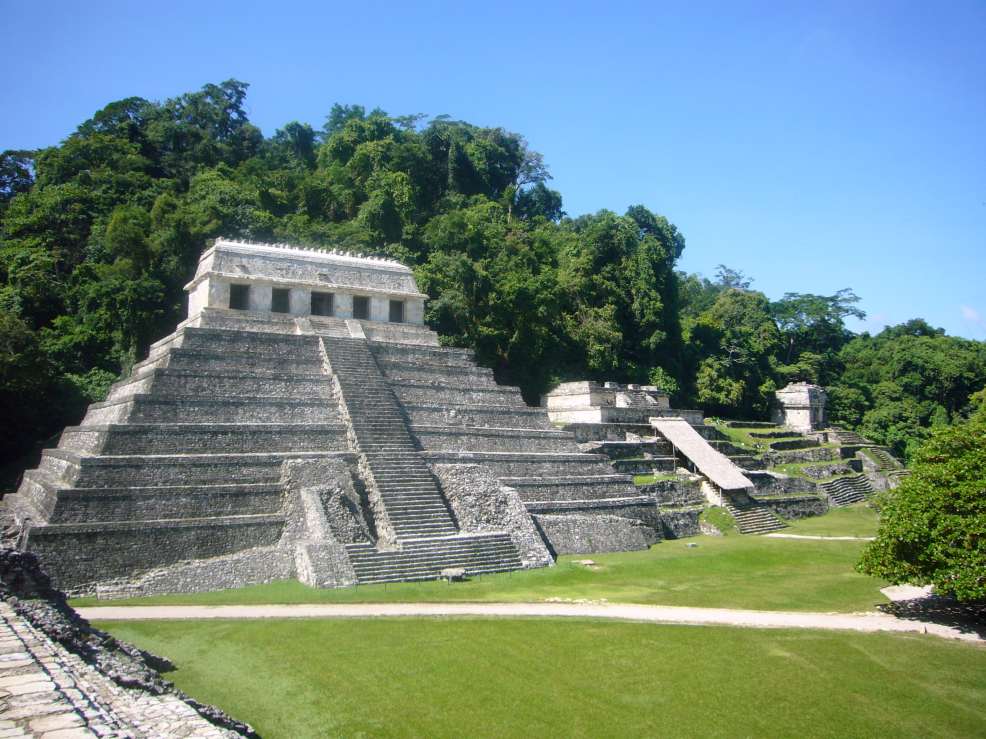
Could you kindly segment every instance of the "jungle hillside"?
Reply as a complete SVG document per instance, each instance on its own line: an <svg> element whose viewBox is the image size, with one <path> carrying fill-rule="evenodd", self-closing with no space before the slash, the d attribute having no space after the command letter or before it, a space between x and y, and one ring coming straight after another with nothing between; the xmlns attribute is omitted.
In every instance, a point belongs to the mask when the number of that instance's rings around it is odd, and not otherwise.
<svg viewBox="0 0 986 739"><path fill-rule="evenodd" d="M135 97L108 103L58 145L35 151L3 151L0 163L0 463L12 467L72 423L185 315L183 286L193 274L199 255L216 236L290 243L392 257L413 266L420 288L430 296L426 320L447 345L471 348L501 383L519 385L531 404L557 381L588 379L655 384L670 392L675 407L699 407L711 416L765 418L774 389L801 379L825 385L830 394L830 419L908 458L935 427L949 426L970 415L970 395L986 386L986 343L947 335L918 317L874 335L851 333L845 319L864 316L851 286L830 295L790 293L771 301L742 270L742 255L730 254L714 276L687 274L677 267L687 241L671 220L644 205L580 215L566 214L562 194L552 189L548 163L519 134L442 117L402 116L354 105L332 105L321 128L292 120L267 138L245 113L248 84L231 79L160 103Z"/></svg>

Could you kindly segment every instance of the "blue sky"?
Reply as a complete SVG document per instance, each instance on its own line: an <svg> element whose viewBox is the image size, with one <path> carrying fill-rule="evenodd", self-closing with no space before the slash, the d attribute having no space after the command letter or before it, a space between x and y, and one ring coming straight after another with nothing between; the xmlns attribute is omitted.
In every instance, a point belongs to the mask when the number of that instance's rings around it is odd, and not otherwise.
<svg viewBox="0 0 986 739"><path fill-rule="evenodd" d="M846 286L856 289L870 318L854 328L874 331L917 315L962 336L986 340L986 2L676 3L563 2L269 3L31 3L0 0L6 50L0 94L0 150L56 144L106 102L133 95L159 100L233 77L250 83L250 118L268 134L293 119L320 125L334 101L380 107L394 114L443 115L520 132L544 155L570 214L644 204L677 224L688 240L681 267L711 276L719 263L743 270L773 299L788 291L828 294Z"/></svg>

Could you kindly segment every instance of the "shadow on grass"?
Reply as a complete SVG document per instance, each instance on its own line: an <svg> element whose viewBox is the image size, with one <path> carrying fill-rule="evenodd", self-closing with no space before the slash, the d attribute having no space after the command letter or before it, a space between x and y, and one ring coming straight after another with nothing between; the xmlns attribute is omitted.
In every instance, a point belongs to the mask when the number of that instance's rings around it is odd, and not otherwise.
<svg viewBox="0 0 986 739"><path fill-rule="evenodd" d="M963 633L976 635L982 639L986 639L986 603L982 602L973 604L962 603L953 599L940 596L925 597L879 605L877 609L902 619L929 622L951 627Z"/></svg>

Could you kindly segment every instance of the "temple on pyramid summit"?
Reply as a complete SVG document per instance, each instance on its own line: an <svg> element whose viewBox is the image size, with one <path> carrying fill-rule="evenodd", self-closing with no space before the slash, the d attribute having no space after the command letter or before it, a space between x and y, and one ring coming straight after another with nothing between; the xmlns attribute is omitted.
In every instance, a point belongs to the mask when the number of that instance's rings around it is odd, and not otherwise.
<svg viewBox="0 0 986 739"><path fill-rule="evenodd" d="M70 592L114 596L216 589L293 578L317 587L435 578L453 570L472 575L551 565L556 554L643 549L662 537L668 523L655 498L634 486L632 476L614 468L605 454L585 452L572 432L554 427L545 409L526 406L516 388L502 386L463 349L445 348L423 322L425 299L408 267L387 259L220 239L203 254L188 291L188 318L155 345L127 378L113 385L105 401L91 405L80 426L65 428L57 448L46 450L38 468L27 472L16 494L3 501L15 521L19 547L38 553L59 587Z"/></svg>

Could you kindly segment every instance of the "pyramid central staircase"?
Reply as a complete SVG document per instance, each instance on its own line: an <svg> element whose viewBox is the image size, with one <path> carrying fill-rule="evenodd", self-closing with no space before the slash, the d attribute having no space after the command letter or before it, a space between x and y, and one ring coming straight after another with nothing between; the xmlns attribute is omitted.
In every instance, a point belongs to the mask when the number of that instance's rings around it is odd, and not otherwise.
<svg viewBox="0 0 986 739"><path fill-rule="evenodd" d="M347 544L346 548L359 583L435 579L444 569L461 568L469 575L512 570L522 566L509 534L461 534L429 466L415 445L399 403L380 369L364 338L324 337L322 342L328 367L337 380L343 411L350 424L352 440L371 491L371 499L380 540L380 548L368 543Z"/></svg>
<svg viewBox="0 0 986 739"><path fill-rule="evenodd" d="M437 466L473 467L477 476L504 488L505 504L515 502L532 517L531 530L558 553L601 551L571 537L581 528L613 532L603 546L641 548L639 525L661 534L658 507L602 454L582 452L572 433L552 428L545 410L527 406L517 389L497 384L490 369L478 367L470 350L439 347L432 331L401 326L399 334L378 336L383 326L336 319L258 317L216 309L204 317L205 325L184 325L154 345L128 378L115 384L105 401L91 405L82 424L64 430L58 448L46 450L38 469L28 471L18 492L2 501L15 520L20 546L39 554L61 585L77 593L156 587L156 592L233 586L298 576L296 506L289 470L297 460L333 466L355 493L365 535L337 531L338 571L358 583L437 578L445 569L463 569L467 575L537 566L541 559L515 542L527 534L486 529L484 522L459 523L434 473Z"/></svg>

